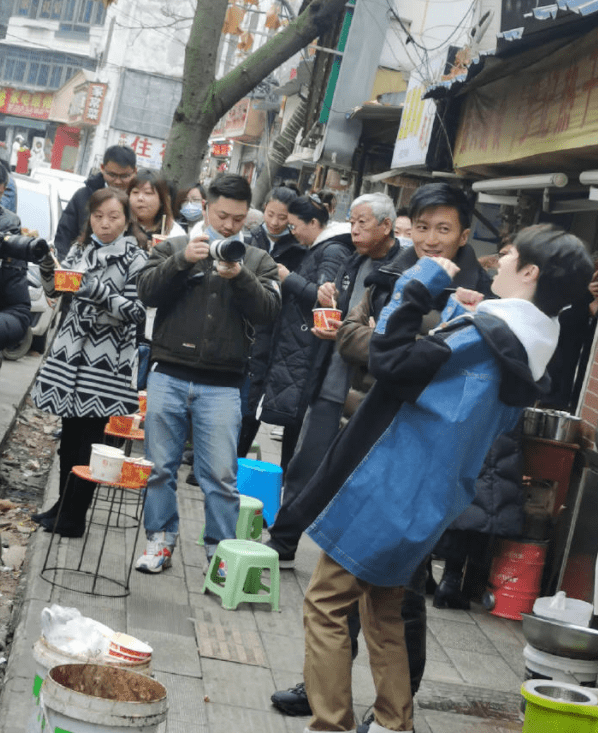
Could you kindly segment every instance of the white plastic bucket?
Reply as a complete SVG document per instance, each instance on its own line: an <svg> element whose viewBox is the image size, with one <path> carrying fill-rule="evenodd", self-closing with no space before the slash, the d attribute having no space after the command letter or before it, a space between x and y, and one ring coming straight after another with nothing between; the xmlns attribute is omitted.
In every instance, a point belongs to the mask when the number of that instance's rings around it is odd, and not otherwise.
<svg viewBox="0 0 598 733"><path fill-rule="evenodd" d="M54 667L50 670L41 690L41 703L51 731L60 730L66 733L114 733L121 730L134 729L135 733L157 733L160 724L165 721L168 707L166 688L158 681L131 671L98 665L67 664Z"/></svg>
<svg viewBox="0 0 598 733"><path fill-rule="evenodd" d="M588 627L593 615L593 605L580 599L566 597L565 593L561 591L556 596L537 598L532 609L534 614L545 618L549 618L584 627Z"/></svg>
<svg viewBox="0 0 598 733"><path fill-rule="evenodd" d="M50 669L59 665L71 663L99 663L130 670L150 676L152 676L151 659L144 662L134 663L108 656L104 656L94 659L65 652L47 642L42 635L33 646L33 656L36 664L33 685L33 708L28 722L27 733L38 733L48 729L44 725L43 716L40 705L40 693L42 685Z"/></svg>
<svg viewBox="0 0 598 733"><path fill-rule="evenodd" d="M527 643L523 651L526 669L526 679L546 679L578 685L591 687L595 685L598 674L598 660L581 660L549 654L539 650Z"/></svg>
<svg viewBox="0 0 598 733"><path fill-rule="evenodd" d="M115 483L119 480L125 456L123 450L118 448L101 444L92 444L90 463L90 471L93 478L100 481Z"/></svg>

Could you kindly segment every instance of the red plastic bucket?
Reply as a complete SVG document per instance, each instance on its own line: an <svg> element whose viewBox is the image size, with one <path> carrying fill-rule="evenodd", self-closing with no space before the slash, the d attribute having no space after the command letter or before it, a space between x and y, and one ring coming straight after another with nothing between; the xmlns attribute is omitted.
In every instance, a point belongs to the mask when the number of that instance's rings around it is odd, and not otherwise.
<svg viewBox="0 0 598 733"><path fill-rule="evenodd" d="M497 553L493 559L490 572L489 583L489 589L494 598L494 602L490 612L494 615L515 620L521 620L521 613L532 613L534 601L539 594L548 543L541 542L502 540Z"/></svg>

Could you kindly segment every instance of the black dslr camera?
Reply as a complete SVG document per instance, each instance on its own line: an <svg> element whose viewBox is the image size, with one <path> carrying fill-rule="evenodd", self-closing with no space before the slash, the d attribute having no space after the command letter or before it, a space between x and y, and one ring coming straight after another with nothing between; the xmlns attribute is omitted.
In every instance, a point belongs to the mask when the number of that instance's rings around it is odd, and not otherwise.
<svg viewBox="0 0 598 733"><path fill-rule="evenodd" d="M50 250L48 243L42 237L33 237L29 236L0 233L0 259L11 258L36 263L38 265Z"/></svg>

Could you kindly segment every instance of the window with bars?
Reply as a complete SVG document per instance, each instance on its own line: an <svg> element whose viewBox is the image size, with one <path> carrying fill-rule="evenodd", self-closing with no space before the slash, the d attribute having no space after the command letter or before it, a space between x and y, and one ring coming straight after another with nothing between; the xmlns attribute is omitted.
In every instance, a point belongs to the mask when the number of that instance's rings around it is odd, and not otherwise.
<svg viewBox="0 0 598 733"><path fill-rule="evenodd" d="M54 52L47 52L10 46L0 46L0 84L7 85L24 85L41 89L58 89L81 69L96 70L96 61L92 59Z"/></svg>
<svg viewBox="0 0 598 733"><path fill-rule="evenodd" d="M56 20L60 22L59 29L64 32L72 32L80 34L88 34L91 26L104 24L106 11L103 3L92 0L14 0L13 15L21 16L33 19L44 20Z"/></svg>

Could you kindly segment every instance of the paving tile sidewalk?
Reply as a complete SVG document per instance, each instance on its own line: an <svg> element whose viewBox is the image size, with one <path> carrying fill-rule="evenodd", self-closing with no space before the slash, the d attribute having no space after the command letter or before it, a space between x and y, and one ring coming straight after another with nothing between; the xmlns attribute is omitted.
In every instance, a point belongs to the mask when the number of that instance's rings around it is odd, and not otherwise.
<svg viewBox="0 0 598 733"><path fill-rule="evenodd" d="M269 704L273 690L292 686L301 680L303 657L302 598L319 551L309 537L302 538L295 571L282 571L280 613L272 612L267 604L243 604L235 611L224 611L217 596L201 593L204 578L205 554L197 542L203 523L203 498L200 490L185 483L189 468L181 467L178 486L181 521L180 541L173 556L173 567L159 575L131 574L131 595L121 599L103 598L54 587L39 577L50 535L36 531L30 546L28 579L22 611L9 661L5 687L0 702L0 732L24 733L30 712L35 665L31 648L40 635L40 612L50 603L77 607L83 614L147 641L154 648L153 667L156 678L168 688L169 706L166 733L302 733L308 719L284 717ZM416 698L415 720L417 733L458 733L522 730L518 720L519 690L524 675L523 640L520 624L493 617L477 605L471 612L433 609L428 598L428 660L423 684ZM354 707L360 721L374 696L364 642L360 639L361 650L354 665ZM130 556L135 531L129 529L118 534L110 532L106 553L110 572L124 572L123 552ZM280 446L269 438L269 426L262 426L258 439L262 449L262 459L277 462ZM82 539L60 540L61 563L79 551ZM57 493L56 467L51 475L46 503ZM100 526L91 527L92 543L98 542ZM144 550L143 532L135 549L135 557Z"/></svg>

